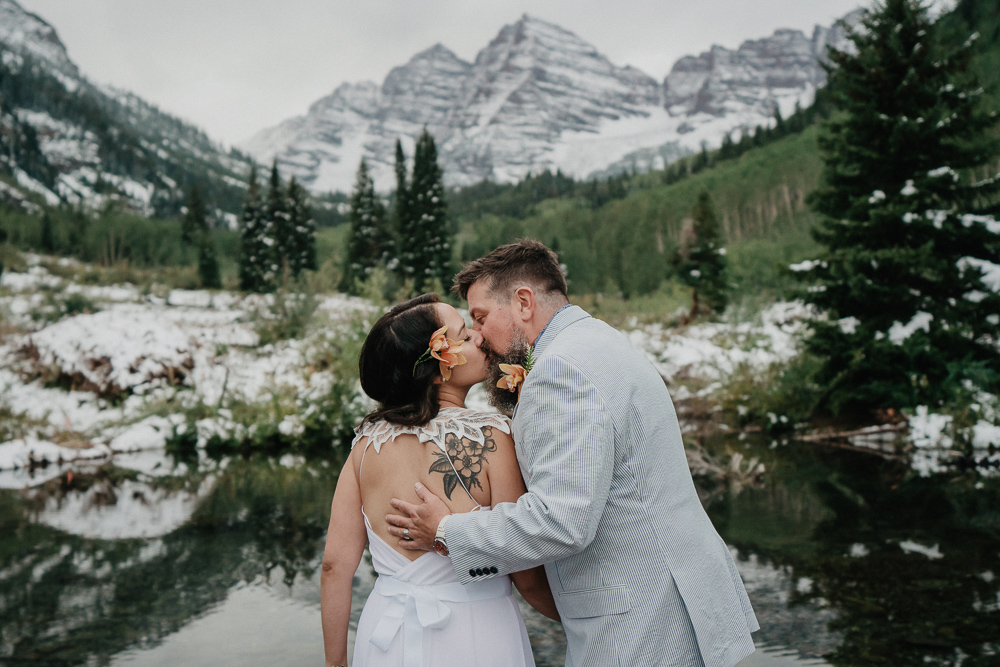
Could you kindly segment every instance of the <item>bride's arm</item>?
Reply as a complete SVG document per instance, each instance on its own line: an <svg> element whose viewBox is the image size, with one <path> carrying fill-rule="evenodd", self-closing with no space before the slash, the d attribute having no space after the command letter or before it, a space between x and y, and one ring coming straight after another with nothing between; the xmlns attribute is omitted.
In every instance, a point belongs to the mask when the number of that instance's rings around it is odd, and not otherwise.
<svg viewBox="0 0 1000 667"><path fill-rule="evenodd" d="M362 557L367 538L361 508L361 495L352 455L340 473L331 507L331 514L321 572L321 611L326 665L347 665L347 639L350 616L353 577Z"/></svg>
<svg viewBox="0 0 1000 667"><path fill-rule="evenodd" d="M517 461L513 440L506 434L493 429L491 436L497 444L497 450L489 455L487 470L491 493L491 504L495 505L502 502L516 502L518 498L527 491ZM534 608L547 617L556 621L561 621L546 575L544 565L510 574L512 581L523 598Z"/></svg>

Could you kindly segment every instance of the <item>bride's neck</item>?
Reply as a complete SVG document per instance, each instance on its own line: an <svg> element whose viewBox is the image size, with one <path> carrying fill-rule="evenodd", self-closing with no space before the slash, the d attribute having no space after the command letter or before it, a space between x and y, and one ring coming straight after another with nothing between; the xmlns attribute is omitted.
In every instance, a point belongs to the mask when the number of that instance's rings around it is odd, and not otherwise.
<svg viewBox="0 0 1000 667"><path fill-rule="evenodd" d="M465 400L469 390L469 387L456 387L446 383L440 386L439 391L438 399L440 407L465 407Z"/></svg>

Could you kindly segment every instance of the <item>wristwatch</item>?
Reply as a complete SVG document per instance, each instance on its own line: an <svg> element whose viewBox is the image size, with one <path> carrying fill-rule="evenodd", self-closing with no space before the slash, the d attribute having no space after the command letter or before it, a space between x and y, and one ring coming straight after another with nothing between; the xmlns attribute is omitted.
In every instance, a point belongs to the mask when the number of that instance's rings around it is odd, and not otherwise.
<svg viewBox="0 0 1000 667"><path fill-rule="evenodd" d="M447 520L451 517L448 515L442 518L437 528L433 545L434 550L439 554L443 556L449 556L449 551L445 537L445 527Z"/></svg>

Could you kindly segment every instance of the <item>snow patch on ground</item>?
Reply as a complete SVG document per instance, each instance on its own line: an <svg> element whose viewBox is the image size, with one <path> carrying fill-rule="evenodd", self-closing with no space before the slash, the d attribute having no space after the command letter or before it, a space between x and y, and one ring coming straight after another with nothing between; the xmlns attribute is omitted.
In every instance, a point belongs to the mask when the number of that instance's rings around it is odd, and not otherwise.
<svg viewBox="0 0 1000 667"><path fill-rule="evenodd" d="M25 254L28 271L3 273L0 309L9 315L8 321L24 331L0 339L0 407L14 417L14 440L0 443L0 486L15 488L37 485L64 473L69 463L123 457L124 453L161 450L172 437L184 433L188 409L203 405L213 413L195 424L197 443L203 447L212 436L243 438L249 433L226 407L234 402L253 410L273 405L279 395L288 409L304 405L303 412L287 416L278 424L279 432L292 436L301 432L315 402L325 399L336 379L330 370L310 366L317 354L339 344L344 325L358 315L373 320L378 311L362 299L341 295L317 296L316 313L324 325L315 327L305 338L284 340L260 347L257 328L271 319L275 296L192 290L142 291L131 285L93 286L67 283L44 269L45 258ZM45 301L66 294L81 294L94 303L98 311L49 321L58 315ZM368 405L360 399L355 408L364 409ZM37 317L44 307L46 318Z"/></svg>
<svg viewBox="0 0 1000 667"><path fill-rule="evenodd" d="M40 364L61 369L63 373L80 376L97 387L103 393L165 379L172 382L176 374L182 379L193 366L190 337L176 325L156 316L155 310L139 305L123 305L113 309L90 314L81 314L56 323L32 335L29 342L38 349Z"/></svg>
<svg viewBox="0 0 1000 667"><path fill-rule="evenodd" d="M798 354L797 338L803 330L810 311L802 302L780 302L767 307L753 322L731 322L707 323L681 328L669 328L659 324L645 325L626 332L633 345L648 356L668 383L681 374L718 381L730 375L741 365L762 369L775 362L786 361Z"/></svg>

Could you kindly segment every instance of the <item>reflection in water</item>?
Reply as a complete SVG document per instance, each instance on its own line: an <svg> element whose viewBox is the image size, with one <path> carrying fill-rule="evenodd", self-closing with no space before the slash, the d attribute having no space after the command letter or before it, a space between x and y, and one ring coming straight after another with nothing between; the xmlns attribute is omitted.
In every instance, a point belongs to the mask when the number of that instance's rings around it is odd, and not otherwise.
<svg viewBox="0 0 1000 667"><path fill-rule="evenodd" d="M263 581L274 575L289 586L300 576L309 577L317 572L337 466L323 460L292 469L271 460L233 460L221 470L154 477L109 467L56 480L27 492L1 492L0 500L0 661L40 664L80 664L95 661L100 663L126 648L150 648L226 599L233 587ZM215 483L198 503L187 524L159 538L107 540L64 532L38 522L54 499L74 507L93 497L95 486L108 505L115 505L123 487L143 483L147 493L160 492L184 496L204 488L205 480L215 474ZM89 505L100 516L101 503Z"/></svg>
<svg viewBox="0 0 1000 667"><path fill-rule="evenodd" d="M324 658L322 642L318 641L319 620L316 605L283 593L288 590L284 586L247 585L236 587L229 592L226 599L209 613L195 619L151 649L126 651L112 659L113 667L174 667L181 664L187 667L255 667L262 664L275 665L322 665ZM310 589L312 583L318 588L318 581L296 582L294 590Z"/></svg>
<svg viewBox="0 0 1000 667"><path fill-rule="evenodd" d="M1000 484L967 476L931 479L915 477L902 463L885 461L875 456L823 449L810 445L792 445L770 452L758 443L745 446L768 460L768 487L718 501L708 510L729 545L788 575L787 604L778 604L779 614L772 615L765 590L750 598L761 607L762 638L769 643L791 646L810 656L822 652L833 665L995 665L1000 659L1000 616L996 603L1000 590L994 572L1000 572ZM794 609L815 608L806 616L825 622L828 633L795 629ZM752 572L749 560L739 563L741 571ZM731 439L716 446L744 447Z"/></svg>
<svg viewBox="0 0 1000 667"><path fill-rule="evenodd" d="M318 572L339 461L275 459L190 460L179 465L149 457L64 474L26 491L0 491L0 664L113 665L234 664L299 664L321 660ZM863 455L792 445L772 450L763 444L721 439L708 447L762 457L768 471L764 487L711 495L710 516L734 551L762 626L756 642L768 646L746 662L746 667L821 665L995 665L1000 642L1000 481L963 478L947 482L909 477L903 467ZM566 642L560 626L526 610L526 620L539 667L562 665ZM363 561L355 581L355 619L375 579L369 562Z"/></svg>

